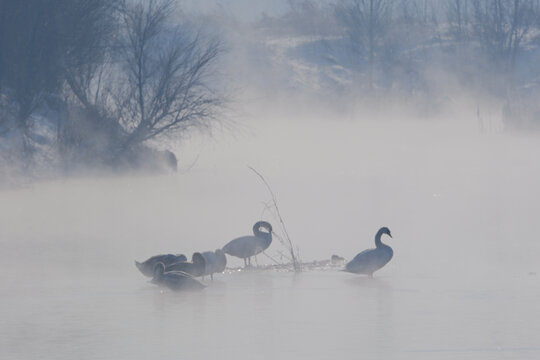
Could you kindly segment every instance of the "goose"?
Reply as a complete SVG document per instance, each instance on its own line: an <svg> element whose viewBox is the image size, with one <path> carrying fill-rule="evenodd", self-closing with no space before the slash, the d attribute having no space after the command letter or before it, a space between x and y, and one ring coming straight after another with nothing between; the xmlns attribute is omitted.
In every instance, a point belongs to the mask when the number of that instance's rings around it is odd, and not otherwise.
<svg viewBox="0 0 540 360"><path fill-rule="evenodd" d="M154 284L159 285L165 286L172 290L203 290L206 286L199 281L194 278L190 275L184 272L180 271L175 271L165 272L165 264L162 262L157 262L154 269L153 274L153 278L150 282Z"/></svg>
<svg viewBox="0 0 540 360"><path fill-rule="evenodd" d="M214 252L210 251L202 252L202 255L205 259L206 263L204 275L209 275L213 281L213 273L220 273L224 271L226 266L227 261L225 253L222 249L218 249Z"/></svg>
<svg viewBox="0 0 540 360"><path fill-rule="evenodd" d="M385 234L392 237L390 230L386 227L381 227L375 235L375 242L376 248L365 250L356 255L351 261L346 264L344 271L359 274L366 274L372 277L374 272L378 270L388 263L393 258L393 251L391 247L381 242L382 235Z"/></svg>
<svg viewBox="0 0 540 360"><path fill-rule="evenodd" d="M186 256L182 254L172 255L174 254L166 254L164 255L158 255L151 257L145 261L140 263L140 262L135 261L136 266L142 274L148 277L152 277L154 270L155 266L158 262L162 262L165 265L175 263L188 261L187 260Z"/></svg>
<svg viewBox="0 0 540 360"><path fill-rule="evenodd" d="M206 261L202 254L198 252L194 252L192 256L192 262L181 262L166 264L165 272L174 271L179 271L184 272L194 277L198 277L204 275L206 265Z"/></svg>
<svg viewBox="0 0 540 360"><path fill-rule="evenodd" d="M254 224L253 229L254 236L244 236L232 240L223 247L223 251L227 254L244 259L245 266L251 265L251 257L260 253L269 247L272 241L272 227L270 223L264 221L260 221ZM266 232L260 231L262 227L268 231Z"/></svg>

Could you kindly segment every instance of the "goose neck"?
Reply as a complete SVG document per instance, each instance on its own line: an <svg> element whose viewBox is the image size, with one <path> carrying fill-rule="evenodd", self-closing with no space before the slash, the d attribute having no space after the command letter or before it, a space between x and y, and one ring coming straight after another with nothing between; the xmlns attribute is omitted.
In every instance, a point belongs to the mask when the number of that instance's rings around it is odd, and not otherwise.
<svg viewBox="0 0 540 360"><path fill-rule="evenodd" d="M382 243L381 238L383 234L383 233L380 229L375 236L375 242L376 248L380 248L381 247L386 245Z"/></svg>
<svg viewBox="0 0 540 360"><path fill-rule="evenodd" d="M253 232L256 237L259 237L272 240L271 239L272 237L271 232L272 230L270 224L267 223L263 221L260 221L255 224L253 228ZM269 232L264 232L259 229L263 228L267 230Z"/></svg>

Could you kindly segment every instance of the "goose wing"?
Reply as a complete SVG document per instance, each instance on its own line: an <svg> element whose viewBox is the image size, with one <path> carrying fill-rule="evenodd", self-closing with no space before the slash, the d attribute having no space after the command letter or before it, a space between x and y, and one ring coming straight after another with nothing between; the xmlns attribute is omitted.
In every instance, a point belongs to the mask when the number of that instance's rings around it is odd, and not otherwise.
<svg viewBox="0 0 540 360"><path fill-rule="evenodd" d="M370 274L382 267L392 259L393 253L392 249L388 247L388 249L379 248L377 249L371 249L365 250L356 255L350 262L346 264L345 271L356 273L365 274Z"/></svg>
<svg viewBox="0 0 540 360"><path fill-rule="evenodd" d="M257 247L257 242L255 236L244 236L232 240L223 247L223 251L228 254L234 256L242 258L246 258L252 256L256 253Z"/></svg>
<svg viewBox="0 0 540 360"><path fill-rule="evenodd" d="M193 264L188 262L175 262L177 263L166 264L166 266L165 270L167 273L176 272L181 272L188 273L191 268Z"/></svg>

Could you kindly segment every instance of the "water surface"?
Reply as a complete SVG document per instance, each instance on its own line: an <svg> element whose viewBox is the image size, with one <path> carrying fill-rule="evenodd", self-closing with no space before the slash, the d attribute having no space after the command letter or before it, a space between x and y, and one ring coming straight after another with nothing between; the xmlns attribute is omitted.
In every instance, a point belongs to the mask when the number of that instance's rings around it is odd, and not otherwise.
<svg viewBox="0 0 540 360"><path fill-rule="evenodd" d="M538 183L540 146L534 138L477 133L425 124L369 123L314 121L261 123L246 133L231 137L219 135L207 146L188 146L178 153L185 164L197 158L194 168L172 175L57 180L0 192L0 359L147 359L153 357L196 359L322 359L346 357L388 359L540 359L540 313L537 306L540 295L539 243L534 233L540 210ZM267 210L268 192L245 165L252 165L264 174L277 195L283 217L303 261L324 260L336 253L350 259L359 251L373 246L373 237L379 226L389 226L395 238L385 240L395 251L394 259L371 279L330 269L319 269L297 273L277 271L229 271L205 282L208 286L202 293L176 293L150 285L132 263L160 253L191 253L219 248L232 238L250 233L253 223L262 218L277 223ZM266 253L279 261L287 249L276 239ZM255 262L262 265L272 261L261 254ZM243 261L229 258L229 267L236 268Z"/></svg>

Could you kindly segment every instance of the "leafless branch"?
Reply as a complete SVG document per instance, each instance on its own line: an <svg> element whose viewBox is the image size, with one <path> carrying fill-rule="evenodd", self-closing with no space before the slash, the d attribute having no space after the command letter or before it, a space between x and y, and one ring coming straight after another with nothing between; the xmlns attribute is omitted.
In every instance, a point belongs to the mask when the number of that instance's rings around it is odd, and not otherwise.
<svg viewBox="0 0 540 360"><path fill-rule="evenodd" d="M120 122L128 134L121 148L125 150L134 145L165 135L195 127L204 126L214 119L215 110L222 104L222 98L212 90L208 83L208 76L212 71L213 64L221 52L220 42L216 40L204 40L200 34L191 35L183 33L179 27L169 26L167 22L172 6L172 1L151 0L144 6L142 2L134 6L125 3L122 10L124 14L123 19L126 34L123 43L119 46L121 58L124 59L126 74L123 84L124 89L121 93L124 99L116 102L121 108L119 112Z"/></svg>
<svg viewBox="0 0 540 360"><path fill-rule="evenodd" d="M253 167L249 166L247 167L256 174L262 181L266 187L271 196L273 208L275 209L280 225L284 235L287 242L287 247L291 256L293 267L296 272L301 271L301 264L298 259L296 254L291 240L280 212L279 206L278 206L276 197L270 186L264 177L256 170ZM273 233L279 238L281 237L277 234Z"/></svg>

